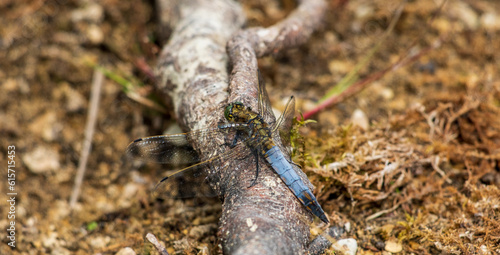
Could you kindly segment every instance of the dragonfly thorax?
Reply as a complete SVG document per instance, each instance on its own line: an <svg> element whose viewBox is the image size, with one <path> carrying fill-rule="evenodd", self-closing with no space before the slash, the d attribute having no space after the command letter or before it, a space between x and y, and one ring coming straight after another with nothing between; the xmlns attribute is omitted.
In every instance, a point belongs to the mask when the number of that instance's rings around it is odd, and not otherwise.
<svg viewBox="0 0 500 255"><path fill-rule="evenodd" d="M243 105L243 103L239 102L233 102L228 105L225 109L224 115L227 120L231 123L246 123L251 119L255 118L258 114L254 113L250 108Z"/></svg>
<svg viewBox="0 0 500 255"><path fill-rule="evenodd" d="M255 149L260 148L259 152L264 153L274 145L271 138L271 132L267 124L260 115L252 111L251 108L245 106L240 102L235 102L228 105L225 110L225 116L229 123L246 124L240 128L239 127L240 134L244 134L244 139L248 146Z"/></svg>

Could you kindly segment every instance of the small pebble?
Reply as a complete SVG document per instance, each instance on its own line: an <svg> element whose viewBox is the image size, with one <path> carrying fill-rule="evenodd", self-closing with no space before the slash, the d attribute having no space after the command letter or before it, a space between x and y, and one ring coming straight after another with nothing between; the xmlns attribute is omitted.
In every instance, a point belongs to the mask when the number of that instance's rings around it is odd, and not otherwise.
<svg viewBox="0 0 500 255"><path fill-rule="evenodd" d="M1 87L4 92L5 93L6 93L18 90L19 89L17 80L13 78L8 78L3 81L2 82Z"/></svg>
<svg viewBox="0 0 500 255"><path fill-rule="evenodd" d="M53 249L51 253L53 255L70 255L71 253L68 249L61 247L57 247Z"/></svg>
<svg viewBox="0 0 500 255"><path fill-rule="evenodd" d="M486 254L484 255L489 254L491 253L489 252L487 246L483 244L484 245L481 245L479 250L479 254Z"/></svg>
<svg viewBox="0 0 500 255"><path fill-rule="evenodd" d="M355 255L357 251L357 244L356 240L352 238L347 238L349 239L342 239L333 244L332 247L335 251L343 252L343 254L351 255Z"/></svg>
<svg viewBox="0 0 500 255"><path fill-rule="evenodd" d="M94 3L95 4L90 4L76 10L71 13L71 20L74 22L85 21L93 23L100 23L104 18L104 10L102 6Z"/></svg>
<svg viewBox="0 0 500 255"><path fill-rule="evenodd" d="M333 60L329 62L328 67L330 72L334 74L340 73L343 74L347 73L353 69L354 67L352 63L352 62L345 61L339 60Z"/></svg>
<svg viewBox="0 0 500 255"><path fill-rule="evenodd" d="M29 128L32 133L42 137L46 142L51 142L57 139L60 135L61 130L63 129L63 125L58 121L57 116L55 111L49 111L36 118L29 126Z"/></svg>
<svg viewBox="0 0 500 255"><path fill-rule="evenodd" d="M344 228L346 232L350 232L351 228L350 222L346 222L344 225Z"/></svg>
<svg viewBox="0 0 500 255"><path fill-rule="evenodd" d="M362 128L363 130L367 130L369 127L369 123L368 119L366 115L362 110L358 109L356 109L353 113L351 119L353 125Z"/></svg>
<svg viewBox="0 0 500 255"><path fill-rule="evenodd" d="M394 98L394 91L390 88L382 88L379 93L385 100L389 100Z"/></svg>
<svg viewBox="0 0 500 255"><path fill-rule="evenodd" d="M403 248L402 246L399 242L390 240L386 242L385 246L385 250L392 253L397 253L401 252Z"/></svg>
<svg viewBox="0 0 500 255"><path fill-rule="evenodd" d="M77 112L82 110L85 108L87 100L81 93L74 89L68 84L64 84L62 88L62 91L66 101L66 109L70 112Z"/></svg>
<svg viewBox="0 0 500 255"><path fill-rule="evenodd" d="M102 30L98 25L92 24L87 28L86 32L86 36L88 40L91 44L96 45L101 44L104 40L104 35Z"/></svg>
<svg viewBox="0 0 500 255"><path fill-rule="evenodd" d="M121 249L115 254L118 255L136 255L135 251L131 248L130 247L126 247Z"/></svg>
<svg viewBox="0 0 500 255"><path fill-rule="evenodd" d="M206 225L195 226L193 227L189 230L189 236L194 238L197 239L198 239L208 234L213 230L217 228L216 227L215 224L208 224Z"/></svg>
<svg viewBox="0 0 500 255"><path fill-rule="evenodd" d="M59 243L57 237L57 233L55 232L51 232L47 235L43 235L41 239L43 247L49 249L51 249L57 247Z"/></svg>
<svg viewBox="0 0 500 255"><path fill-rule="evenodd" d="M68 216L71 212L67 201L63 200L57 200L49 210L48 214L47 214L49 219L54 222L63 219Z"/></svg>
<svg viewBox="0 0 500 255"><path fill-rule="evenodd" d="M500 30L500 17L498 14L491 12L487 12L480 16L480 22L481 26L487 30L496 31L496 30Z"/></svg>
<svg viewBox="0 0 500 255"><path fill-rule="evenodd" d="M479 24L479 21L478 16L472 7L468 4L464 2L454 2L454 4L450 5L449 9L450 13L458 19L464 24L467 29L473 30L477 28Z"/></svg>
<svg viewBox="0 0 500 255"><path fill-rule="evenodd" d="M98 237L90 238L89 242L88 242L93 249L101 249L107 246L109 243L111 239L109 236L104 237L102 236L96 236Z"/></svg>
<svg viewBox="0 0 500 255"><path fill-rule="evenodd" d="M33 150L25 154L22 158L24 163L30 171L36 174L39 174L47 172L54 171L60 168L60 164L59 159L60 158L59 153L55 150L51 148L43 146L38 146Z"/></svg>
<svg viewBox="0 0 500 255"><path fill-rule="evenodd" d="M136 197L139 190L139 185L135 183L129 183L125 185L125 186L122 190L118 199L118 203L119 207L123 208L127 208L131 206L133 204L134 198L135 197Z"/></svg>

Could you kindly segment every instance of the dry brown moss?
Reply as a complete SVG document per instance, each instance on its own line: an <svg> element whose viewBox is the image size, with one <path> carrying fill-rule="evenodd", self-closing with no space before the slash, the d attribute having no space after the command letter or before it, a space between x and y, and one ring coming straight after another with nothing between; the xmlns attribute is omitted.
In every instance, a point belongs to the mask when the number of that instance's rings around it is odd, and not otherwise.
<svg viewBox="0 0 500 255"><path fill-rule="evenodd" d="M306 172L313 173L310 177L317 188L318 197L327 211L356 223L358 241L368 250L376 245L378 240L385 241L396 236L407 252L424 252L441 251L452 254L475 253L482 251L499 251L500 227L500 110L493 96L486 92L476 92L457 96L440 94L427 98L425 102L400 115L393 116L386 125L376 124L366 131L351 127L339 127L333 132L306 138L304 146L309 153L297 159L305 164Z"/></svg>

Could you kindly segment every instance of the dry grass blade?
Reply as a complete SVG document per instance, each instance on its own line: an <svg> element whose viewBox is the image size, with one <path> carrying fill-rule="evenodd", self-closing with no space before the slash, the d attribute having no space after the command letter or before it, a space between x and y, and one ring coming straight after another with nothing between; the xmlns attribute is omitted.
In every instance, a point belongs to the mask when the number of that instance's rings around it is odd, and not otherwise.
<svg viewBox="0 0 500 255"><path fill-rule="evenodd" d="M122 89L129 98L149 108L157 111L161 113L167 113L167 110L163 106L156 102L146 97L153 90L147 86L142 86L136 81L130 81L118 74L113 71L106 68L102 66L94 65L94 69L95 68L99 70L108 78L112 80L122 86ZM135 65L141 70L143 70L149 78L156 82L156 80L146 64L142 61L138 60Z"/></svg>
<svg viewBox="0 0 500 255"><path fill-rule="evenodd" d="M85 173L89 155L91 150L91 146L92 138L94 134L98 111L101 90L104 78L104 74L99 70L95 68L93 77L88 115L85 131L83 146L80 157L77 171L77 175L75 177L75 183L70 200L70 208L74 208L75 205L80 193L84 175Z"/></svg>

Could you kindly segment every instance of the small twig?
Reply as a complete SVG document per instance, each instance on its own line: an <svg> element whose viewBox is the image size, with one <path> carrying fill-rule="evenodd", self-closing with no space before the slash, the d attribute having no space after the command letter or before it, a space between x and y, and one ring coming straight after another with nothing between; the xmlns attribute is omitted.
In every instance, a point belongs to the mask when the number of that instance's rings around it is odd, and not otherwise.
<svg viewBox="0 0 500 255"><path fill-rule="evenodd" d="M149 232L146 236L147 240L154 245L157 251L162 255L167 255L169 254L166 249L157 239L154 234L150 233Z"/></svg>
<svg viewBox="0 0 500 255"><path fill-rule="evenodd" d="M92 138L95 130L95 126L97 118L100 96L101 88L103 83L104 77L103 73L99 69L94 69L93 79L92 83L90 99L90 103L86 125L85 131L84 140L83 144L76 176L75 177L75 183L70 200L70 209L73 209L80 194L81 187L87 164L89 155L90 154Z"/></svg>
<svg viewBox="0 0 500 255"><path fill-rule="evenodd" d="M407 202L407 200L405 200L398 203L391 208L384 210L379 211L369 216L365 219L365 221L369 221L379 217L384 214L391 212L395 210L402 204L405 202Z"/></svg>
<svg viewBox="0 0 500 255"><path fill-rule="evenodd" d="M444 133L449 133L451 126L458 118L472 110L477 109L480 104L480 100L469 99L465 101L465 102L458 111L452 113L452 114L448 119L446 125L444 129Z"/></svg>
<svg viewBox="0 0 500 255"><path fill-rule="evenodd" d="M439 155L437 155L430 158L431 165L436 172L443 178L445 179L445 180L448 184L452 184L452 180L447 177L445 172L441 169L440 170L439 163L440 159Z"/></svg>
<svg viewBox="0 0 500 255"><path fill-rule="evenodd" d="M301 45L309 39L311 35L321 24L326 7L326 2L322 0L310 0L308 1L301 1L298 7L287 18L272 26L266 28L258 27L242 30L233 36L227 44L227 50L232 67L229 85L230 91L229 102L240 101L248 105L255 106L257 101L251 99L256 99L257 91L257 58L272 54Z"/></svg>

